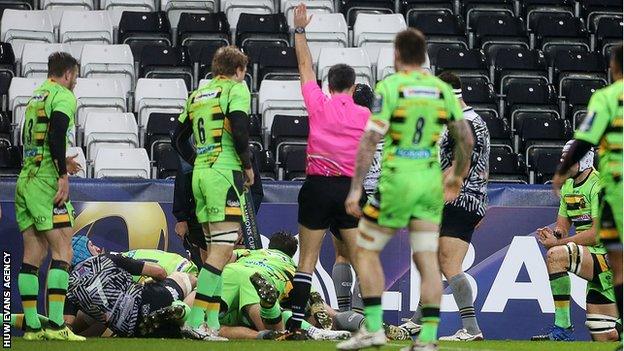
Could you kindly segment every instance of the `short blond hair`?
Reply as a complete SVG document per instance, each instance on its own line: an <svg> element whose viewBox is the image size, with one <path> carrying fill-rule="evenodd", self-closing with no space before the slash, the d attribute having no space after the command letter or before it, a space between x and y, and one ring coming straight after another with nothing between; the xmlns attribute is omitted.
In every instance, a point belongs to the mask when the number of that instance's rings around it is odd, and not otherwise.
<svg viewBox="0 0 624 351"><path fill-rule="evenodd" d="M238 68L245 68L248 63L248 57L240 50L235 46L225 46L218 49L213 58L212 63L212 72L215 77L219 75L230 76L235 75Z"/></svg>

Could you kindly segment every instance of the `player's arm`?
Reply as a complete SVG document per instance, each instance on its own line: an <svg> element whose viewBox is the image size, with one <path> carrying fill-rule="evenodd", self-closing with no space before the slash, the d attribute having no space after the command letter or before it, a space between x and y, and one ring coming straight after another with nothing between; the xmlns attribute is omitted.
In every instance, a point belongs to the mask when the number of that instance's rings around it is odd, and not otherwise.
<svg viewBox="0 0 624 351"><path fill-rule="evenodd" d="M592 227L586 230L579 232L574 235L562 238L557 240L557 245L563 245L569 242L573 242L579 245L588 246L592 246L596 245L596 229L598 225L598 220L599 219L595 218L592 223Z"/></svg>
<svg viewBox="0 0 624 351"><path fill-rule="evenodd" d="M571 223L570 219L566 216L558 215L554 231L555 236L562 238L568 237L571 225Z"/></svg>
<svg viewBox="0 0 624 351"><path fill-rule="evenodd" d="M251 160L249 145L249 128L250 126L248 113L251 103L251 96L247 86L245 84L239 83L234 86L230 91L228 106L228 113L225 115L229 122L235 149L238 155L246 175L245 185L249 187L254 184L254 175Z"/></svg>
<svg viewBox="0 0 624 351"><path fill-rule="evenodd" d="M116 265L125 270L134 276L145 276L153 278L157 280L162 280L167 277L167 273L164 268L159 265L155 263L136 260L132 258L120 255L121 254L107 254L108 258L112 260Z"/></svg>
<svg viewBox="0 0 624 351"><path fill-rule="evenodd" d="M185 161L192 166L194 163L196 156L196 152L190 141L190 139L193 134L193 128L192 121L188 113L190 107L191 101L193 101L195 93L194 93L186 100L186 106L178 118L178 124L175 130L171 136L172 146L182 158Z"/></svg>
<svg viewBox="0 0 624 351"><path fill-rule="evenodd" d="M472 151L474 144L473 131L466 120L463 119L463 113L459 101L447 85L443 91L448 114L448 130L451 137L454 141L454 159L453 163L454 167L454 176L464 178L469 169Z"/></svg>
<svg viewBox="0 0 624 351"><path fill-rule="evenodd" d="M163 280L167 277L167 273L165 269L159 265L155 263L149 262L145 262L145 263L141 272L141 275L145 276L150 277L157 280Z"/></svg>
<svg viewBox="0 0 624 351"><path fill-rule="evenodd" d="M300 75L300 79L302 86L309 82L314 81L316 84L316 76L314 71L312 57L308 45L305 33L306 32L300 33L295 32L295 48L298 64L298 68ZM311 19L307 14L307 10L305 4L300 4L295 8L294 15L294 22L295 28L305 28L309 23Z"/></svg>

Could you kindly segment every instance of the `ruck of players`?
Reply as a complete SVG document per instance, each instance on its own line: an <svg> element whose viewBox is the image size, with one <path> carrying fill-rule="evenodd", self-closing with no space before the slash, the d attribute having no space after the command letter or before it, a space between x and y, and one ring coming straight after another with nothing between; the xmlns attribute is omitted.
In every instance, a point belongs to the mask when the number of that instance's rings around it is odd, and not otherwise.
<svg viewBox="0 0 624 351"><path fill-rule="evenodd" d="M119 253L94 245L86 235L74 235L69 176L81 170L73 155L67 155L69 130L75 125L77 102L73 92L79 67L72 55L59 52L49 55L47 80L35 89L27 106L23 132L24 165L17 181L15 197L16 218L25 245L18 281L22 312L11 314L11 326L24 332L24 340L57 340L82 342L91 337L150 337L195 339L199 342L227 342L234 339L299 340L335 340L337 350L355 350L386 345L391 340L414 340L403 351L438 351L438 340L469 342L487 339L489 331L480 329L471 283L461 267L474 233L487 213L490 137L486 123L463 99L462 79L449 70L434 77L428 69L426 35L413 28L397 33L394 42L395 73L378 82L375 88L356 83L356 71L346 62L332 66L328 73L328 93L324 93L316 77L305 31L312 17L302 3L294 10L294 43L302 92L309 120L306 172L298 197L298 233L265 233L270 244L264 249L252 219L261 204L263 191L258 169L249 147L251 94L245 81L249 58L235 46L219 47L212 61L212 80L190 94L171 137L181 163L175 182L174 201L175 231L188 253L184 255L157 250L133 249ZM553 226L535 228L537 240L543 247L555 312L551 327L532 340L572 341L574 328L586 328L594 341L622 341L622 45L613 49L610 64L613 84L595 92L587 106L588 114L564 148L551 186L561 203ZM408 235L412 260L420 275L419 305L413 316L399 325L385 324L382 299L386 284L379 254L395 235ZM325 235L331 234L337 257L332 274L339 306L334 310L313 287L313 277ZM451 335L438 335L444 277L458 307L462 327ZM585 325L571 325L571 274L587 281ZM47 268L46 289L41 289L38 273ZM49 305L45 313L37 309L37 301L45 298ZM49 267L42 265L49 253L51 260Z"/></svg>

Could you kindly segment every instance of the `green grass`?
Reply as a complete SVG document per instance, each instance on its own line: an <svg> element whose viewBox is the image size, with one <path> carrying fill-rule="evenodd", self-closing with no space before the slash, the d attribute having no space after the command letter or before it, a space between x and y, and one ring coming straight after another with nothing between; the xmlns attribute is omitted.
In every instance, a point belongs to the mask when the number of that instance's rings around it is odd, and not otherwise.
<svg viewBox="0 0 624 351"><path fill-rule="evenodd" d="M49 342L26 342L19 338L13 338L12 350L79 351L141 351L145 350L154 351L198 351L202 350L217 351L237 351L241 350L258 351L335 351L335 343L330 342L312 341L299 342L251 341L205 342L187 340L137 339L90 339L83 343ZM441 343L440 351L449 351L479 350L492 351L534 351L538 350L559 351L612 351L616 349L617 343L572 342L574 343L553 342L505 341L484 341L467 343L449 342ZM383 347L383 351L397 351L408 342L392 342Z"/></svg>

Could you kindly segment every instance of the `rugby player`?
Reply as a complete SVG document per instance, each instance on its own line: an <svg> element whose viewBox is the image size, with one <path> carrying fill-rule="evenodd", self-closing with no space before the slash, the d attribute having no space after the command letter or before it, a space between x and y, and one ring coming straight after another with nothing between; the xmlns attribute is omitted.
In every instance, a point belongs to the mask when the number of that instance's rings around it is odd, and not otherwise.
<svg viewBox="0 0 624 351"><path fill-rule="evenodd" d="M607 256L613 270L613 281L620 320L622 316L622 235L623 197L622 177L623 165L622 152L623 136L623 103L624 99L622 77L622 44L613 48L610 63L613 84L597 91L592 96L588 105L588 114L575 133L574 140L558 168L553 180L553 189L558 193L566 180L573 175L572 166L581 160L584 155L594 146L599 146L599 154L600 158L599 169L603 189L600 195L600 207L598 229L600 240L607 249Z"/></svg>
<svg viewBox="0 0 624 351"><path fill-rule="evenodd" d="M219 318L223 268L230 258L240 230L244 203L243 187L250 187L254 181L254 174L250 160L249 141L249 113L251 101L251 95L244 81L248 59L239 49L231 45L217 50L212 63L213 81L200 87L189 96L184 111L180 114L179 123L174 136L176 148L186 162L193 165L192 187L195 200L197 221L202 224L207 245L208 256L200 271L195 298L190 315L182 331L191 336L197 333L205 333L204 340L225 341L217 334L220 327ZM187 142L192 133L196 150Z"/></svg>
<svg viewBox="0 0 624 351"><path fill-rule="evenodd" d="M586 309L587 313L586 324L594 341L616 341L619 336L616 326L618 322L618 312L615 303L615 294L612 283L612 273L606 255L606 248L598 239L596 234L599 212L599 194L602 189L599 173L593 168L594 152L592 149L577 163L571 167L573 174L562 186L559 212L554 230L547 227L537 229L538 241L548 250L546 260L555 307L555 317L554 326L547 334L534 336L531 340L546 340L573 341L573 328L570 317L570 299L571 283L568 272L573 273L587 281ZM568 152L573 141L569 141L563 149L562 158ZM570 226L575 227L576 235L569 236Z"/></svg>
<svg viewBox="0 0 624 351"><path fill-rule="evenodd" d="M48 57L48 79L34 91L27 105L22 136L24 148L24 164L17 180L15 199L16 217L19 229L23 236L24 248L22 264L18 278L18 286L25 318L26 329L23 340L53 340L84 341L83 337L77 336L64 324L63 311L69 276L68 272L72 256L71 240L74 217L74 210L69 199L69 182L68 173L79 170L72 158L66 160L67 136L74 123L77 102L73 92L79 72L78 62L70 54L63 52L55 52ZM50 249L52 260L47 276L47 290L49 305L48 314L49 322L46 328L42 328L37 311L37 301L39 293L39 268Z"/></svg>
<svg viewBox="0 0 624 351"><path fill-rule="evenodd" d="M305 318L305 308L309 301L313 271L318 259L321 245L326 231L331 227L339 230L342 239L351 252L350 257L354 256L357 231L357 218L346 213L343 204L347 195L354 168L357 145L370 114L369 110L355 104L352 97L355 81L355 70L346 64L338 64L331 67L328 73L330 96L326 96L318 85L309 48L306 40L305 27L310 23L305 4L300 4L295 10L294 18L295 30L295 45L304 101L308 112L310 129L308 138L307 151L306 179L299 193L298 201L299 205L298 215L300 248L299 260L292 293L292 307L293 315L287 327L290 331L295 332L301 328L301 323Z"/></svg>
<svg viewBox="0 0 624 351"><path fill-rule="evenodd" d="M366 319L365 327L351 339L337 345L338 349L348 350L385 345L386 339L383 328L383 314L381 299L384 287L384 275L379 256L380 252L398 229L409 226L411 247L414 252L413 259L421 275L421 298L423 305L422 328L417 341L407 350L437 350L437 332L442 285L437 259L438 229L445 200L453 201L459 193L464 176L468 169L473 141L469 126L463 118L460 105L450 86L439 79L426 73L421 67L425 59L426 40L422 33L413 28L398 33L395 39L395 59L396 73L379 82L376 88L377 95L373 107L373 114L360 143L355 172L345 205L348 213L360 217L364 212L364 218L360 219L356 270L360 281ZM385 137L381 177L375 195L368 202L363 211L360 207L362 181L370 167L376 145ZM443 178L438 158L439 148L437 143L445 124L455 141L454 169Z"/></svg>

